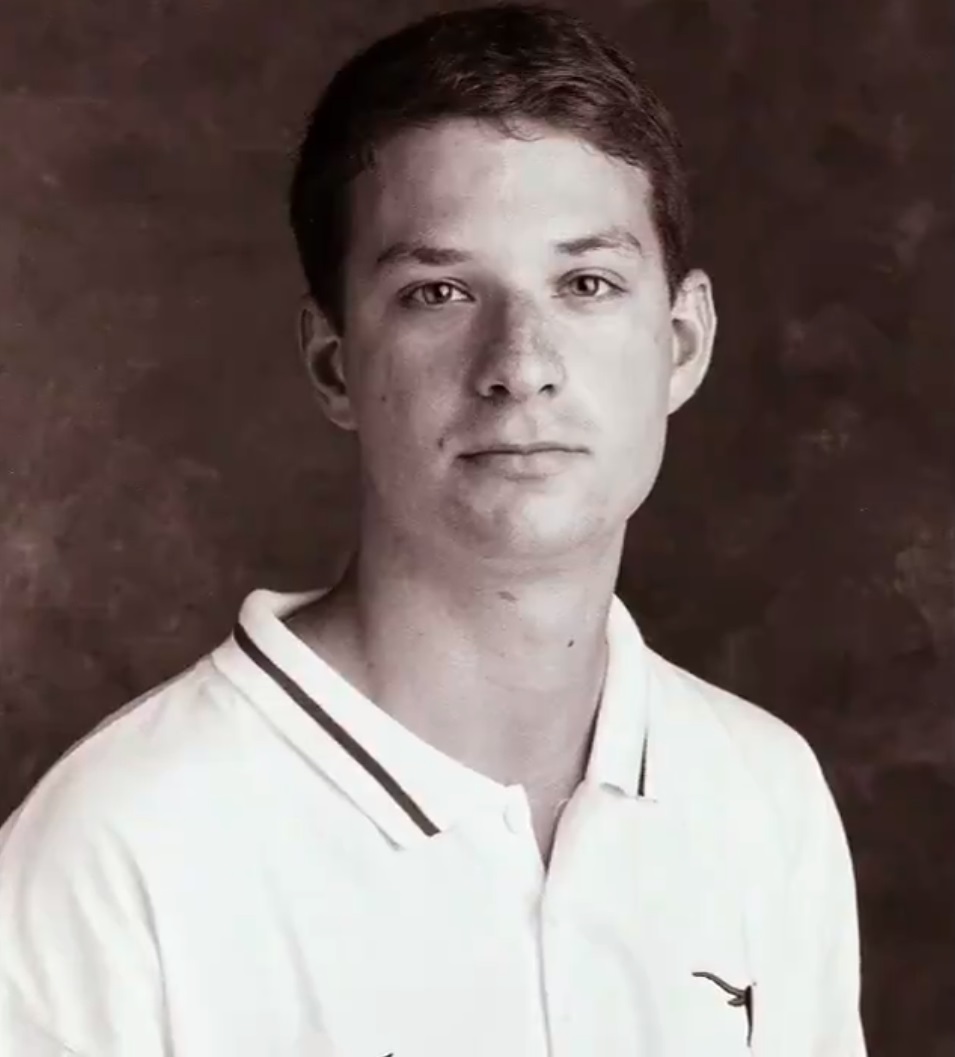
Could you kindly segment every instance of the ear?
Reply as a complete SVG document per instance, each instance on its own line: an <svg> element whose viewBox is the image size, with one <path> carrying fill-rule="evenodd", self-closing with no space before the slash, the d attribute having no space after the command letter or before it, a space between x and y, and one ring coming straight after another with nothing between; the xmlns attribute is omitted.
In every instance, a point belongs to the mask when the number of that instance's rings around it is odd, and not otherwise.
<svg viewBox="0 0 955 1057"><path fill-rule="evenodd" d="M672 359L669 393L668 413L674 413L694 394L704 379L710 363L717 323L710 279L704 272L694 269L689 272L681 283L671 307Z"/></svg>
<svg viewBox="0 0 955 1057"><path fill-rule="evenodd" d="M349 395L344 367L343 340L327 315L309 296L302 299L298 320L298 344L310 379L317 392L324 411L329 420L340 428L349 431L356 430L354 411Z"/></svg>

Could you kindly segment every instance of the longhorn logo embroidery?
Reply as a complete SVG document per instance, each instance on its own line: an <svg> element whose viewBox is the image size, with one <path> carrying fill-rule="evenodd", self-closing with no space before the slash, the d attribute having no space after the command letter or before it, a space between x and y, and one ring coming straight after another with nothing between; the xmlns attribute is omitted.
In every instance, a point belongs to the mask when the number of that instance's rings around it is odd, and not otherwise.
<svg viewBox="0 0 955 1057"><path fill-rule="evenodd" d="M733 986L712 973L704 971L696 971L691 974L695 977L706 979L714 983L725 992L731 996L727 1004L733 1007L743 1007L746 1012L748 1028L747 1037L747 1045L751 1045L753 1024L753 990L751 985L741 989Z"/></svg>

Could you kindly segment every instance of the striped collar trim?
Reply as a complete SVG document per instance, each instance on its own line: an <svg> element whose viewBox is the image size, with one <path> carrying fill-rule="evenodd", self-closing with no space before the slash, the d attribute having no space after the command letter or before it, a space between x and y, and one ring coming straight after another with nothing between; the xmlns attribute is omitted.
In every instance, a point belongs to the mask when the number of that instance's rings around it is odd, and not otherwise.
<svg viewBox="0 0 955 1057"><path fill-rule="evenodd" d="M263 712L270 723L399 845L413 845L438 834L474 811L505 808L508 788L472 770L429 745L364 697L285 626L282 618L323 594L323 590L293 595L258 590L245 599L233 635L213 653L213 664ZM623 604L614 596L608 620L608 668L587 771L588 782L612 785L631 797L651 796L652 753L648 755L646 712L647 685L644 643Z"/></svg>
<svg viewBox="0 0 955 1057"><path fill-rule="evenodd" d="M651 687L649 653L637 625L621 600L613 595L607 621L608 665L587 771L589 782L612 786L631 798L656 799L654 740L651 736Z"/></svg>
<svg viewBox="0 0 955 1057"><path fill-rule="evenodd" d="M376 706L316 654L283 623L283 617L320 596L323 590L294 595L257 589L244 601L233 635L212 653L213 664L238 688L288 742L398 845L409 846L428 840L476 812L505 809L509 789L440 752Z"/></svg>
<svg viewBox="0 0 955 1057"><path fill-rule="evenodd" d="M265 673L298 705L360 766L374 779L424 835L431 836L439 832L439 828L422 809L395 777L391 774L343 727L336 721L324 707L292 679L257 646L242 626L237 624L232 635L238 648Z"/></svg>

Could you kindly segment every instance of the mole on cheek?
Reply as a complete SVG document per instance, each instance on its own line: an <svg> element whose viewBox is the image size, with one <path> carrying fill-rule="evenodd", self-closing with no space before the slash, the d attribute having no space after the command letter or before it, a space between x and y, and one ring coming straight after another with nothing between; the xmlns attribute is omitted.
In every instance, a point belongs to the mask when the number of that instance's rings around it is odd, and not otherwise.
<svg viewBox="0 0 955 1057"><path fill-rule="evenodd" d="M511 602L516 602L516 597L511 593L507 591L499 591L498 596L504 600Z"/></svg>

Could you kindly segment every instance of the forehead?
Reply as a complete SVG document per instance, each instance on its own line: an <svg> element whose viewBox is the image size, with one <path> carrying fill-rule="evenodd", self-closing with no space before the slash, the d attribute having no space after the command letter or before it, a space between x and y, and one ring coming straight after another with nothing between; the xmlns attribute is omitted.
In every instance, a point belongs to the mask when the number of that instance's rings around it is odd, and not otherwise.
<svg viewBox="0 0 955 1057"><path fill-rule="evenodd" d="M356 179L352 193L351 248L362 258L395 241L444 235L475 246L521 242L540 237L541 242L579 237L608 228L627 228L646 246L657 246L651 215L650 183L645 171L609 156L577 136L545 126L524 124L511 136L488 123L467 119L455 119L398 133L377 150L374 164Z"/></svg>

